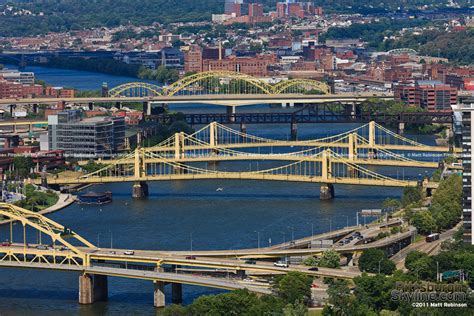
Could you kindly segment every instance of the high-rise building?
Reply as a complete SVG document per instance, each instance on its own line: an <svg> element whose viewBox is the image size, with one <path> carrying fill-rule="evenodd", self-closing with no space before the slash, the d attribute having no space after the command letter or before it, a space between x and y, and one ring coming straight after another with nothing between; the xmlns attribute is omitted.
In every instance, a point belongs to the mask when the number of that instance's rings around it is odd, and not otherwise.
<svg viewBox="0 0 474 316"><path fill-rule="evenodd" d="M124 149L125 139L125 119L122 117L95 117L83 119L79 110L70 110L60 112L56 115L48 115L48 140L49 150L63 150L66 156L71 156L81 158L87 158L108 157Z"/></svg>
<svg viewBox="0 0 474 316"><path fill-rule="evenodd" d="M237 17L241 16L241 7L243 3L243 0L225 0L225 3L224 14L232 15L233 14Z"/></svg>
<svg viewBox="0 0 474 316"><path fill-rule="evenodd" d="M263 5L258 3L250 3L248 7L248 15L251 17L262 17L264 12L263 9Z"/></svg>
<svg viewBox="0 0 474 316"><path fill-rule="evenodd" d="M474 244L474 233L472 223L472 214L474 207L472 198L474 195L473 188L473 182L474 178L472 174L473 166L472 154L473 152L473 144L472 140L474 135L474 116L474 104L468 105L461 105L454 110L462 113L462 153L463 175L462 183L463 185L463 197L462 201L463 213L463 224L464 228L463 239L465 243Z"/></svg>

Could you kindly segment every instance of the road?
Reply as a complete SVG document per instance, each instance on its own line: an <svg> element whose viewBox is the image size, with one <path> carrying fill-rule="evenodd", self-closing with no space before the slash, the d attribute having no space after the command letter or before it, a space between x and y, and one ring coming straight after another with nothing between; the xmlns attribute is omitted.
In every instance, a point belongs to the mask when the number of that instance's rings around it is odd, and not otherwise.
<svg viewBox="0 0 474 316"><path fill-rule="evenodd" d="M456 226L449 230L440 234L440 239L432 242L428 242L424 239L417 242L413 243L406 247L396 254L390 258L396 265L397 269L408 271L405 267L405 261L406 257L410 252L414 251L418 251L423 252L430 255L435 255L440 252L440 247L442 242L452 238L452 237L460 227L463 223L458 223Z"/></svg>

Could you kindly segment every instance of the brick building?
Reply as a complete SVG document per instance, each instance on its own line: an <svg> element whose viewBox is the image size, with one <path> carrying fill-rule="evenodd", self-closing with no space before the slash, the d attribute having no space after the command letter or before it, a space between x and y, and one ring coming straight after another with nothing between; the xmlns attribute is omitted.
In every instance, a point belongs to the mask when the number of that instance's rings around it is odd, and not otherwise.
<svg viewBox="0 0 474 316"><path fill-rule="evenodd" d="M439 81L422 80L417 82L414 84L401 84L394 87L394 95L396 100L402 101L409 105L422 107L430 111L452 111L452 106L457 104L457 89L450 86Z"/></svg>

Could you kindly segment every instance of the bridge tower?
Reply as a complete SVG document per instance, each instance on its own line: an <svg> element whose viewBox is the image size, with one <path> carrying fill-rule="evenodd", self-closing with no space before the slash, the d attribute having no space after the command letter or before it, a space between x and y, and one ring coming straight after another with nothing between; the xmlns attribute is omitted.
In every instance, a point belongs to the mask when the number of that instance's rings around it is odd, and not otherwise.
<svg viewBox="0 0 474 316"><path fill-rule="evenodd" d="M375 147L376 143L375 142L376 132L376 128L375 121L371 121L370 123L369 121L369 142L370 148L368 153L369 157L375 159L376 157L377 151Z"/></svg>
<svg viewBox="0 0 474 316"><path fill-rule="evenodd" d="M178 161L183 158L184 158L185 153L184 149L185 143L185 136L184 132L178 132L180 133L175 133L174 138L174 157L176 161ZM174 167L174 173L176 174L180 174L184 172L184 170L178 167Z"/></svg>
<svg viewBox="0 0 474 316"><path fill-rule="evenodd" d="M331 176L332 171L331 168L331 154L330 150L326 150L323 152L322 159L322 178L323 184L321 184L320 189L320 199L323 200L329 200L334 198L335 196L334 188L333 184L325 182L329 180Z"/></svg>
<svg viewBox="0 0 474 316"><path fill-rule="evenodd" d="M353 163L354 161L357 157L357 133L350 133L348 136L348 155L349 161ZM348 166L348 172L350 176L355 177L357 176L357 170L351 166Z"/></svg>
<svg viewBox="0 0 474 316"><path fill-rule="evenodd" d="M133 187L132 198L144 198L149 195L148 184L144 181L140 181L146 174L144 154L144 150L142 148L138 148L135 150L134 163L134 176L138 180L134 182Z"/></svg>
<svg viewBox="0 0 474 316"><path fill-rule="evenodd" d="M218 130L217 123L215 122L211 122L209 126L209 143L212 151L211 151L210 155L216 156L219 152L217 148L218 142ZM216 170L217 162L218 161L209 161L207 166L211 169Z"/></svg>

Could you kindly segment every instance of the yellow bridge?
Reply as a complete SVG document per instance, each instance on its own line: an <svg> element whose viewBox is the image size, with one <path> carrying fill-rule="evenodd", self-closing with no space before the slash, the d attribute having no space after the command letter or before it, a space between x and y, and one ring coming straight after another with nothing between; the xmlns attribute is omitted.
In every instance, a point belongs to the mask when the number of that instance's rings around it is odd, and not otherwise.
<svg viewBox="0 0 474 316"><path fill-rule="evenodd" d="M389 178L361 165L372 166L388 166L434 168L438 167L438 161L417 161L390 151L433 152L448 152L450 148L425 145L403 137L375 123L372 122L341 134L314 140L296 141L271 140L242 133L217 123L212 123L190 135L179 132L156 146L145 148L140 148L117 159L98 161L105 166L94 172L72 176L50 176L45 179L49 185L77 184L88 184L118 182L134 182L134 197L142 197L147 195L146 181L221 179L260 180L321 183L321 198L325 199L334 197L333 184L365 185L402 187L419 185L417 181ZM239 171L222 171L212 167L209 163L221 161L235 161L237 160L289 161L289 164L268 169ZM303 148L299 151L279 153L241 151L255 148L264 149L268 147ZM207 167L194 164L208 162Z"/></svg>
<svg viewBox="0 0 474 316"><path fill-rule="evenodd" d="M172 285L173 302L179 302L182 294L182 283L231 290L244 288L257 293L272 294L270 283L247 282L243 277L248 273L256 273L268 275L281 274L296 271L315 276L349 279L359 276L359 272L337 269L321 268L317 271L310 271L309 267L293 265L288 268L274 266L271 261L260 261L251 265L237 258L278 258L282 256L319 254L326 249L319 248L292 248L285 244L257 249L245 249L229 251L188 251L127 250L97 247L71 229L41 215L10 204L0 203L0 215L10 221L10 238L8 242L3 242L0 247L0 267L11 268L44 269L79 273L79 303L86 304L107 299L107 276L149 280L154 282L154 306L161 307L165 305L164 287L168 284ZM384 247L389 244L412 236L410 232L404 234L397 234L393 240L379 241L366 245L334 247L341 253L357 253L372 247ZM309 237L295 242L294 246L314 240L331 239L338 239L354 231L358 227L348 227L343 229ZM377 230L381 224L371 224L368 230ZM232 277L217 277L218 273L227 275L231 273Z"/></svg>

